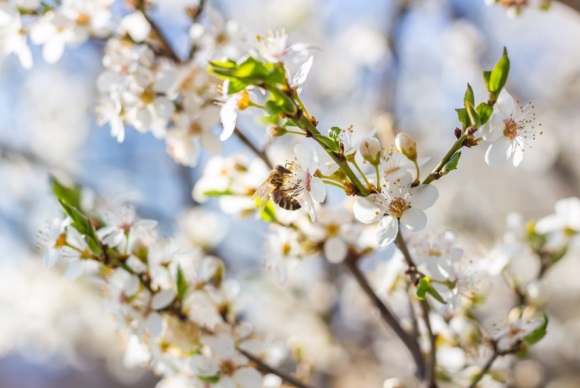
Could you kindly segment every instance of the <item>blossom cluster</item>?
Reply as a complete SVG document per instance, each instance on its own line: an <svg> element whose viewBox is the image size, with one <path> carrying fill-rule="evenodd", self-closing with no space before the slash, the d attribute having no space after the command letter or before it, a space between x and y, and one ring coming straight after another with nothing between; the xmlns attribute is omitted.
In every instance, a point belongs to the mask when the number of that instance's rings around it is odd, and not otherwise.
<svg viewBox="0 0 580 388"><path fill-rule="evenodd" d="M262 374L248 357L267 357L267 347L253 334L250 326L237 320L236 307L239 288L236 282L227 278L223 262L216 257L206 254L201 246L185 242L183 238L170 241L158 237L156 221L139 219L133 206L115 203L98 203L92 207L82 202L79 188L68 188L53 179L53 187L62 204L67 217L63 219L55 219L44 234L45 264L48 268L57 264L65 267L67 276L73 278L81 276L95 281L101 287L106 309L116 316L119 328L128 338L125 359L126 366L148 365L159 375L166 378L178 378L189 386L256 387L262 385ZM208 217L198 211L192 217Z"/></svg>
<svg viewBox="0 0 580 388"><path fill-rule="evenodd" d="M268 223L264 247L264 263L283 284L293 263L320 257L347 269L416 362L414 376L429 387L439 380L474 386L487 377L496 357L522 353L546 335L548 320L537 288L546 271L563 258L580 229L580 205L576 198L557 203L556 214L526 226L512 218L510 235L486 256L457 248L453 232L429 232L427 212L440 197L437 182L458 167L463 150L486 145L485 161L494 168L510 160L517 168L531 142L540 134L531 103L522 107L505 89L510 66L506 49L493 69L482 74L489 98L477 104L470 84L457 111L459 123L451 148L434 168L427 170L430 158L420 157L421 150L411 135L399 132L390 144L375 130L364 133L349 127L330 127L325 133L300 96L314 62L316 47L306 44L291 44L284 30L273 31L248 44L237 26L206 10L203 21L196 11L190 31L192 43L187 59L182 59L149 16L145 2L139 2L114 26L109 15L103 66L96 84L101 98L99 116L120 143L125 139L125 125L166 140L169 153L179 162L192 167L197 163L201 147L219 154L222 143L236 133L258 158L241 154L212 156L192 191L195 200L203 202L216 197L223 212L243 217L250 215ZM53 190L67 217L53 221L46 235L45 265L65 264L68 277L88 276L102 286L107 305L129 337L126 363L147 364L162 377L180 380L184 386L255 387L266 385L263 373L276 373L286 384L303 384L267 365L268 349L239 318L237 306L238 283L226 277L225 264L199 244L179 246L159 238L156 221L138 219L135 209L127 205L87 204L81 190L52 181ZM508 322L495 329L487 329L477 316L487 300L488 284L500 273L517 299L506 315ZM288 154L272 155L251 143L238 128L240 111L260 113L272 140L291 139ZM73 14L75 1L54 9L27 2L7 3L18 17L29 14L47 25L61 33L69 30L56 23L58 13L85 26L93 23ZM66 44L102 34L100 17L93 30L69 33L77 37L52 41L48 32L31 41L44 44L45 60L55 61ZM359 266L364 259L383 256L392 245L397 248L378 278L369 282ZM514 270L519 255L537 258L537 271L524 278L521 269ZM411 306L404 321L388 305L396 292ZM12 50L27 65L24 40L24 46ZM219 119L223 130L218 138L212 130ZM480 354L491 349L493 357L487 362Z"/></svg>

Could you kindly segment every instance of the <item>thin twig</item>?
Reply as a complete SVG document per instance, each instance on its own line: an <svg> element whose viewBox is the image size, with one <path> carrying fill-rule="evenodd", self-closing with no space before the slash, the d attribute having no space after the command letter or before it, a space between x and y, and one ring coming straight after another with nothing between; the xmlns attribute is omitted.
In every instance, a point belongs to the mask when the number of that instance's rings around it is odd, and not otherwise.
<svg viewBox="0 0 580 388"><path fill-rule="evenodd" d="M346 268L350 271L361 288L377 309L378 309L383 320L395 333L399 337L411 354L417 366L417 375L419 379L423 380L425 376L425 366L423 357L418 342L403 329L398 320L381 299L377 296L365 277L358 267L355 258L347 258L345 261Z"/></svg>
<svg viewBox="0 0 580 388"><path fill-rule="evenodd" d="M153 21L147 12L145 0L139 0L136 5L136 9L140 11L143 15L150 25L152 30L157 37L160 41L163 47L165 53L167 57L177 63L182 63L181 59L172 46L166 36L161 30L155 21Z"/></svg>
<svg viewBox="0 0 580 388"><path fill-rule="evenodd" d="M492 344L493 352L491 356L482 368L482 369L473 379L468 388L475 388L481 379L488 373L492 366L495 361L498 357L508 355L517 352L521 349L521 342L519 341L517 342L509 349L501 351L499 350L495 341L492 341L491 346Z"/></svg>
<svg viewBox="0 0 580 388"><path fill-rule="evenodd" d="M425 300L420 301L420 306L422 310L422 317L428 332L430 344L430 349L429 366L423 383L427 384L427 386L432 387L436 386L435 380L436 360L436 339L433 333L429 315L430 308L428 304ZM411 277L411 281L416 281L423 276L417 269L416 263L414 261L400 230L399 232L394 242L403 255L406 262L409 267L409 274ZM400 221L399 224L399 230L400 228Z"/></svg>
<svg viewBox="0 0 580 388"><path fill-rule="evenodd" d="M291 375L284 372L266 363L258 357L238 347L238 351L252 361L256 365L258 369L265 373L269 373L274 374L278 376L285 382L294 386L298 388L314 388L314 386L310 385L299 380Z"/></svg>
<svg viewBox="0 0 580 388"><path fill-rule="evenodd" d="M250 150L264 162L269 169L273 169L273 166L267 155L264 151L257 148L245 134L241 132L239 128L235 128L234 133Z"/></svg>

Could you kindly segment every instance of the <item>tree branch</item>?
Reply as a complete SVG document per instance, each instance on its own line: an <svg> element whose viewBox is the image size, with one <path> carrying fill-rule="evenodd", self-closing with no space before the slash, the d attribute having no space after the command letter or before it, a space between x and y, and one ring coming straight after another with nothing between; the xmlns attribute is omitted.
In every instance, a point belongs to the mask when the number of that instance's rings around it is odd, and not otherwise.
<svg viewBox="0 0 580 388"><path fill-rule="evenodd" d="M379 311L384 322L390 327L406 346L417 366L417 370L416 372L419 379L423 380L425 375L425 363L418 342L403 329L398 320L381 299L377 296L365 277L358 267L356 259L353 257L347 257L344 264L354 277L357 282L364 292Z"/></svg>
<svg viewBox="0 0 580 388"><path fill-rule="evenodd" d="M250 150L264 162L269 169L273 169L273 166L266 153L262 150L258 149L244 133L240 131L240 129L236 127L234 133Z"/></svg>
<svg viewBox="0 0 580 388"><path fill-rule="evenodd" d="M297 379L291 375L284 372L268 364L263 361L258 357L238 347L237 350L242 354L252 361L256 365L258 369L265 373L269 373L274 374L278 376L286 383L294 386L298 388L314 388L314 386L308 384L301 381Z"/></svg>

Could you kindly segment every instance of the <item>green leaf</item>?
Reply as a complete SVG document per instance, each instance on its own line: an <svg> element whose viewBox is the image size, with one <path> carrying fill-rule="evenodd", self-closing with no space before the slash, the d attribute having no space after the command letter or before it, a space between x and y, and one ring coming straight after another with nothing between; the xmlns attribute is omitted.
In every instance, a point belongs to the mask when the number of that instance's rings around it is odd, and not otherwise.
<svg viewBox="0 0 580 388"><path fill-rule="evenodd" d="M457 151L449 160L444 166L441 172L441 176L443 176L447 174L452 171L457 169L458 163L461 155L461 151Z"/></svg>
<svg viewBox="0 0 580 388"><path fill-rule="evenodd" d="M227 94L230 95L236 93L245 89L248 87L248 84L238 79L230 79L227 83Z"/></svg>
<svg viewBox="0 0 580 388"><path fill-rule="evenodd" d="M61 184L54 176L50 176L50 183L53 193L56 197L58 199L65 202L70 205L77 208L81 208L81 190L80 186L67 187Z"/></svg>
<svg viewBox="0 0 580 388"><path fill-rule="evenodd" d="M228 70L226 69L234 69L237 67L237 63L234 61L230 59L226 60L228 61L209 61L210 65L211 68Z"/></svg>
<svg viewBox="0 0 580 388"><path fill-rule="evenodd" d="M544 313L543 319L543 323L537 328L525 336L523 338L524 342L529 345L532 345L540 341L547 333L547 328L549 320L547 315L545 314Z"/></svg>
<svg viewBox="0 0 580 388"><path fill-rule="evenodd" d="M432 296L438 301L443 304L447 303L446 302L432 285L431 285L429 277L422 277L419 281L417 285L417 289L416 293L417 297L421 300L425 299L426 294L430 294Z"/></svg>
<svg viewBox="0 0 580 388"><path fill-rule="evenodd" d="M491 71L485 71L484 70L483 75L484 82L488 90L489 90L489 85L491 73Z"/></svg>
<svg viewBox="0 0 580 388"><path fill-rule="evenodd" d="M510 61L507 52L506 48L504 46L504 51L502 56L495 66L490 75L489 80L488 87L489 91L497 95L500 94L499 93L505 85L507 80L510 68Z"/></svg>
<svg viewBox="0 0 580 388"><path fill-rule="evenodd" d="M338 143L340 134L342 130L338 127L333 127L329 129L328 133L328 137Z"/></svg>
<svg viewBox="0 0 580 388"><path fill-rule="evenodd" d="M277 220L276 214L275 211L275 207L272 203L268 201L264 207L260 214L260 218L264 221L269 223L272 222L276 222ZM258 207L258 209L260 204L259 203L257 203ZM257 199L258 202L261 200Z"/></svg>
<svg viewBox="0 0 580 388"><path fill-rule="evenodd" d="M273 87L269 87L267 91L270 91L270 101L274 101L276 107L277 107L284 113L291 116L297 113L298 108L293 98L283 91L277 88Z"/></svg>
<svg viewBox="0 0 580 388"><path fill-rule="evenodd" d="M202 193L204 196L211 197L228 196L233 195L235 194L229 189L225 189L227 190L211 190L205 191Z"/></svg>
<svg viewBox="0 0 580 388"><path fill-rule="evenodd" d="M493 112L493 107L486 103L482 102L483 103L478 104L476 108L477 114L479 115L480 121L480 125L482 125L488 122Z"/></svg>
<svg viewBox="0 0 580 388"><path fill-rule="evenodd" d="M469 101L465 100L464 102L467 113L468 116L472 126L477 129L480 125L480 120L479 116L473 106Z"/></svg>
<svg viewBox="0 0 580 388"><path fill-rule="evenodd" d="M233 76L248 83L259 83L264 82L273 70L273 64L265 64L256 60L252 57L248 57L245 61L238 65L237 69L232 73Z"/></svg>
<svg viewBox="0 0 580 388"><path fill-rule="evenodd" d="M315 139L320 143L321 143L328 149L334 152L339 152L340 149L338 144L337 143L337 142L330 138L323 135L314 135Z"/></svg>
<svg viewBox="0 0 580 388"><path fill-rule="evenodd" d="M464 95L464 100L468 101L472 104L470 105L475 105L474 99L474 95L473 90L469 83L468 82L466 91Z"/></svg>
<svg viewBox="0 0 580 388"><path fill-rule="evenodd" d="M207 383L214 384L220 381L220 377L219 375L213 376L199 376L198 374L197 378L202 381Z"/></svg>
<svg viewBox="0 0 580 388"><path fill-rule="evenodd" d="M187 281L183 272L181 268L178 264L176 278L177 293L177 297L180 302L183 302L183 300L188 289L188 286Z"/></svg>
<svg viewBox="0 0 580 388"><path fill-rule="evenodd" d="M86 235L85 234L84 238L89 248L94 254L98 256L102 254L104 252L103 251L97 239L96 241L93 237Z"/></svg>
<svg viewBox="0 0 580 388"><path fill-rule="evenodd" d="M469 118L467 111L465 108L458 108L456 110L458 117L463 129L465 129L470 125Z"/></svg>

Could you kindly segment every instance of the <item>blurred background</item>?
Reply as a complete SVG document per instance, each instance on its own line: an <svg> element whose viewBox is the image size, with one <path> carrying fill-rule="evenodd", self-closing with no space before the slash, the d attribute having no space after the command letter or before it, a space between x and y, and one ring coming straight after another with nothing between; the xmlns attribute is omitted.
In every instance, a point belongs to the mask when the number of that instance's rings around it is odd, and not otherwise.
<svg viewBox="0 0 580 388"><path fill-rule="evenodd" d="M438 184L441 195L438 206L430 211L430 226L460 232L460 244L470 252L485 254L486 247L503 236L506 214L516 211L527 219L550 214L557 199L580 195L580 164L576 158L580 149L580 13L555 1L547 13L530 7L514 20L501 6L489 7L481 0L431 0L427 1L281 0L211 0L209 4L253 33L265 33L269 28L286 27L293 42L314 43L323 49L315 54L314 66L303 91L304 100L323 127L353 125L355 130L368 131L375 127L386 142L392 128L410 133L418 140L420 154L438 160L454 140L453 130L458 124L454 108L460 106L467 81L473 86L478 100L486 98L480 71L491 68L506 45L512 64L507 88L520 102L532 101L545 133L532 144L520 168L491 169L484 163L484 146L464 151L460 168ZM154 387L157 380L149 372L123 364L124 353L112 318L104 314L92 285L68 280L55 271L44 270L38 244L38 232L60 212L48 189L48 172L64 174L104 196L121 196L135 202L144 217L157 219L168 236L176 231L176 220L193 206L191 191L208 155L193 169L177 165L166 152L164 142L129 129L124 143L118 144L107 127L97 126L94 112L97 96L95 80L101 70L102 42L90 41L74 49L68 49L57 65L44 64L38 48L33 47L34 69L25 71L14 56L4 60L0 69L0 325L0 387ZM547 337L535 350L531 360L517 364L518 386L580 387L580 287L576 277L580 272L580 252L572 252L543 282L550 301L551 328ZM216 250L234 273L255 273L261 270L260 242L266 226L253 220L226 219L219 225L229 233ZM293 336L298 342L317 337L311 358L341 359L336 342L326 338L327 328L319 328L315 309L294 316L311 325L308 334L289 323L272 335L280 337ZM381 362L391 363L401 345L373 344L375 348L393 346L394 355L370 364L350 363L335 386L379 387L386 376L380 370ZM172 12L196 0L163 0L163 7L153 15L179 52L188 32L188 25L172 18ZM310 285L318 281L317 263L305 263L298 273L308 273ZM256 142L263 140L264 129L249 119L246 124ZM225 153L247 152L235 138L225 144ZM267 310L272 321L266 329L287 318L284 311ZM279 288L272 294L282 299L289 297ZM356 338L356 329L344 329ZM215 202L203 205L217 210Z"/></svg>

